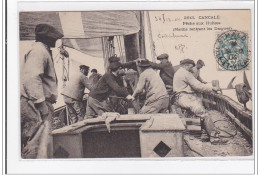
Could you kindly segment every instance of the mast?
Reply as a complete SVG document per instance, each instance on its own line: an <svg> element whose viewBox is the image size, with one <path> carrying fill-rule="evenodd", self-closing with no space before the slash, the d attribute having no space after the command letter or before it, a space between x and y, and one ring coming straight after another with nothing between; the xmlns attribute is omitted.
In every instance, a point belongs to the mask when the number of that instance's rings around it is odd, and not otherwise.
<svg viewBox="0 0 260 175"><path fill-rule="evenodd" d="M152 32L150 18L149 11L146 11L146 15L148 28L148 32L150 45L150 49L152 58L152 61L155 62L156 60L155 47L152 35Z"/></svg>
<svg viewBox="0 0 260 175"><path fill-rule="evenodd" d="M142 58L146 58L146 54L145 43L145 22L144 11L141 11L140 14L140 26L139 37L140 53L140 57Z"/></svg>

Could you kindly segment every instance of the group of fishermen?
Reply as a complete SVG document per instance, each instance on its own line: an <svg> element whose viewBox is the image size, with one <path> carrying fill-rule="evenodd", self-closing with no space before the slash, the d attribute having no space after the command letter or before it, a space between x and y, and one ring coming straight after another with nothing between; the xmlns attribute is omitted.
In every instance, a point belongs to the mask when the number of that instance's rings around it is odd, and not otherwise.
<svg viewBox="0 0 260 175"><path fill-rule="evenodd" d="M199 60L196 65L194 61L190 59L183 59L178 66L173 66L169 61L169 55L163 54L156 58L161 61L159 64L151 62L146 59L139 59L122 64L117 56L113 56L109 58L109 71L102 76L98 74L96 70L92 71L93 76L88 79L87 76L89 71L89 67L85 65L81 65L78 72L70 80L62 93L70 116L71 124L86 118L91 118L99 116L106 112L114 112L108 99L112 95L134 102L139 96L144 95L145 99L144 103L139 112L140 114L155 113L166 113L169 108L170 98L171 96L175 104L188 110L189 109L196 115L203 118L206 112L201 100L196 94L197 91L202 92L209 92L218 91L218 88L212 86L204 81L200 78L200 69L205 65L203 61ZM23 72L21 76L21 96L20 100L21 110L21 134L22 158L43 158L39 153L39 144L42 134L49 134L51 130L49 126L53 115L54 109L52 105L56 102L58 94L57 89L57 79L54 66L52 54L50 48L55 46L56 41L64 36L52 26L45 24L40 24L35 27L36 42L32 49L24 56L24 63ZM124 82L125 68L137 70L140 73L138 81L131 95ZM85 87L91 91L88 95L87 105L84 105L83 100ZM160 70L160 76L156 73L155 69ZM46 147L49 142L44 141Z"/></svg>
<svg viewBox="0 0 260 175"><path fill-rule="evenodd" d="M145 103L139 111L140 114L157 113L166 113L170 108L172 102L177 105L186 109L190 109L195 115L202 117L206 112L201 100L196 94L196 91L203 92L211 92L219 90L201 79L200 75L200 69L205 65L202 60L198 60L196 66L194 61L190 59L185 59L180 62L180 65L174 66L170 63L168 54L163 54L157 57L160 63L153 63L146 59L137 59L137 60L125 63L121 63L119 57L113 56L109 58L109 71L102 76L94 85L87 78L83 68L86 67L86 71L88 71L88 67L84 65L80 66L80 73L77 75L71 78L71 80L65 88L63 92L65 102L69 111L70 116L73 116L72 123L85 119L100 116L106 112L116 112L111 105L109 98L112 94L130 101L135 101L139 95L145 94ZM125 75L124 68L132 68L136 70L140 67L140 75L136 87L131 95L128 90L124 85L123 76ZM87 107L84 106L82 101L85 87L90 91L87 103ZM160 70L160 76L156 73L155 69ZM86 110L86 116L83 111L82 113L80 109Z"/></svg>

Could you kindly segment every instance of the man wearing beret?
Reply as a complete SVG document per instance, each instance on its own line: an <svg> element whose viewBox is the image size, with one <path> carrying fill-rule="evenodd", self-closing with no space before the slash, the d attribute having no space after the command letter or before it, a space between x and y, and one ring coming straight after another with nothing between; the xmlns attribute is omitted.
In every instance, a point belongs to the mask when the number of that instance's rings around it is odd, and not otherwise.
<svg viewBox="0 0 260 175"><path fill-rule="evenodd" d="M89 91L90 90L92 89L92 85L88 78L86 76L88 75L89 71L89 67L85 65L80 65L79 68L79 72L77 72L73 75L61 94L64 96L64 101L67 107L71 124L75 123L79 121L83 120L84 117L86 112L86 106L83 101L84 91L86 87Z"/></svg>
<svg viewBox="0 0 260 175"><path fill-rule="evenodd" d="M162 54L157 57L157 60L160 60L160 64L155 63L151 63L152 68L161 70L160 71L160 76L164 83L167 90L169 94L172 94L172 90L173 78L174 72L172 64L168 60L169 55L167 54Z"/></svg>
<svg viewBox="0 0 260 175"><path fill-rule="evenodd" d="M119 74L121 70L121 63L119 62L114 62L110 64L108 68L112 71L110 71L104 74L98 82L96 86L90 91L88 101L87 107L86 118L90 118L100 116L105 112L114 112L111 106L110 102L108 102L108 97L114 92L118 97L122 97L127 99L131 101L132 97L129 93L126 88L122 86L120 76Z"/></svg>
<svg viewBox="0 0 260 175"><path fill-rule="evenodd" d="M173 90L175 94L175 104L183 108L191 110L194 114L202 119L203 119L208 116L206 116L206 111L203 105L201 98L196 95L196 92L208 92L208 93L219 90L218 88L208 84L204 84L199 81L195 78L191 72L191 69L195 66L195 62L189 59L185 59L180 62L181 66L175 74L173 80Z"/></svg>
<svg viewBox="0 0 260 175"><path fill-rule="evenodd" d="M160 76L152 69L151 64L148 60L141 60L139 64L139 67L141 67L142 71L139 78L136 88L134 91L133 96L134 98L142 93L144 89L146 95L146 99L144 105L139 112L142 114L157 113L164 113L167 111L169 103L169 96L166 89L164 84Z"/></svg>
<svg viewBox="0 0 260 175"><path fill-rule="evenodd" d="M43 143L45 148L52 146L49 141L50 141L51 120L54 109L52 104L56 102L57 96L57 79L54 67L53 57L50 48L55 46L57 40L64 36L53 27L47 24L38 24L35 29L36 41L32 49L25 55L24 60L24 67L22 68L21 81L21 94L20 98L21 116L21 136L22 154L22 158L46 158L46 152L42 152L38 153L39 148ZM48 139L41 142L41 138L47 138L42 135L46 134Z"/></svg>
<svg viewBox="0 0 260 175"><path fill-rule="evenodd" d="M195 78L198 80L202 83L206 84L208 82L203 81L201 77L200 76L200 70L204 65L205 67L205 63L201 60L198 60L196 66L193 67L191 71Z"/></svg>

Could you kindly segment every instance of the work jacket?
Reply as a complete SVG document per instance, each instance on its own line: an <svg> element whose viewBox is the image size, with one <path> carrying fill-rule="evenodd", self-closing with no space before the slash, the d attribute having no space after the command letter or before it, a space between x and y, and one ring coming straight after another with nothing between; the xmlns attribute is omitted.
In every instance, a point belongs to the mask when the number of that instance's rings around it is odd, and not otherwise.
<svg viewBox="0 0 260 175"><path fill-rule="evenodd" d="M116 76L112 73L111 72L107 72L102 76L94 88L90 91L89 96L90 96L95 99L96 99L101 102L105 100L113 93L120 97L125 97L130 94L129 93L126 88L123 87L123 85L122 80L120 76Z"/></svg>
<svg viewBox="0 0 260 175"><path fill-rule="evenodd" d="M76 100L81 101L82 101L84 93L85 88L91 90L92 86L92 85L88 78L81 72L76 72L70 79L70 81L69 81L61 94Z"/></svg>
<svg viewBox="0 0 260 175"><path fill-rule="evenodd" d="M148 68L141 73L138 81L137 86L133 94L134 97L143 92L144 89L146 93L146 99L145 104L151 103L156 101L156 100L168 97L168 94L164 84L162 80L158 74L151 68Z"/></svg>
<svg viewBox="0 0 260 175"><path fill-rule="evenodd" d="M57 96L57 79L55 71L54 66L52 55L50 50L48 46L40 42L36 42L31 50L24 57L22 70L21 77L21 95L31 100L35 103L39 103L47 100L53 103L56 102Z"/></svg>
<svg viewBox="0 0 260 175"><path fill-rule="evenodd" d="M157 69L161 70L160 71L160 76L163 81L166 87L168 84L168 86L172 86L173 80L174 71L171 62L168 61L167 63L159 63L159 64L151 62L152 68Z"/></svg>
<svg viewBox="0 0 260 175"><path fill-rule="evenodd" d="M194 77L192 73L186 70L186 69L182 67L181 66L175 74L173 80L173 92L180 93L178 92L194 93L195 91L202 92L211 92L213 87L212 86L208 84L204 84L199 81Z"/></svg>

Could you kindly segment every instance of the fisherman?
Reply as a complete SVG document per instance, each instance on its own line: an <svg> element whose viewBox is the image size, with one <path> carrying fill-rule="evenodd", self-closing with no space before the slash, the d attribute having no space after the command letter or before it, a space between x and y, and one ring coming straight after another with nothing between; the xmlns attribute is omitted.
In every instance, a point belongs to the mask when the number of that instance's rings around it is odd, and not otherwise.
<svg viewBox="0 0 260 175"><path fill-rule="evenodd" d="M122 114L127 114L128 110L127 109L127 105L128 105L123 99L119 98L117 98L117 96L116 92L111 91L109 101L111 105L111 106L114 111L119 113ZM119 85L119 86L127 88L127 83L125 79L125 71L124 69L119 69L121 70L118 73L117 82ZM118 62L122 65L120 66L123 68L122 63L120 61L120 59L116 54L108 58L109 64L113 63ZM129 66L131 66L130 64Z"/></svg>
<svg viewBox="0 0 260 175"><path fill-rule="evenodd" d="M205 67L205 63L201 60L198 60L196 66L194 66L191 70L191 71L195 78L201 82L202 83L207 84L207 82L202 80L202 78L200 76L200 70L204 65Z"/></svg>
<svg viewBox="0 0 260 175"><path fill-rule="evenodd" d="M89 91L90 90L92 89L92 85L87 76L89 72L89 67L85 65L80 65L79 67L79 71L77 72L73 75L61 94L62 94L68 111L70 122L72 124L77 122L83 120L86 112L86 105L83 101L84 92L86 87Z"/></svg>
<svg viewBox="0 0 260 175"><path fill-rule="evenodd" d="M38 153L42 146L45 150L49 150L45 147L51 146L50 144L51 120L53 115L54 109L52 105L56 102L58 94L57 93L57 79L55 71L51 48L54 48L57 40L62 38L64 35L57 31L54 27L47 24L38 24L35 29L36 41L32 49L25 55L24 60L24 67L22 68L21 81L21 94L20 99L21 121L21 136L22 154L22 158L47 158L48 153L41 151L41 154ZM48 138L47 140L41 141L42 138ZM49 136L44 137L45 133Z"/></svg>
<svg viewBox="0 0 260 175"><path fill-rule="evenodd" d="M202 99L197 96L195 92L209 92L218 91L219 89L218 87L214 87L208 84L204 84L199 81L195 78L191 72L191 69L195 66L195 62L189 59L185 59L180 62L181 67L179 69L175 74L173 80L173 90L175 94L175 104L183 108L188 109L192 112L202 120L206 117L208 117L205 109L202 102Z"/></svg>
<svg viewBox="0 0 260 175"><path fill-rule="evenodd" d="M110 64L108 68L112 71L110 71L104 74L98 82L96 86L90 91L88 101L86 118L92 118L96 116L100 116L105 112L114 112L109 101L108 102L108 98L111 94L113 92L119 97L120 97L124 98L128 100L132 100L133 99L125 87L122 86L120 77L119 73L121 72L121 63L119 62L114 62Z"/></svg>
<svg viewBox="0 0 260 175"><path fill-rule="evenodd" d="M108 58L109 63L120 62L121 64L122 69L123 68L127 68L130 69L137 70L136 63L136 61L130 61L125 63L121 63L120 61L120 59L116 54ZM125 75L121 69L121 71L122 75Z"/></svg>
<svg viewBox="0 0 260 175"><path fill-rule="evenodd" d="M92 73L89 78L89 80L92 84L92 86L95 86L100 78L103 76L97 72L97 69L92 69L91 72Z"/></svg>
<svg viewBox="0 0 260 175"><path fill-rule="evenodd" d="M145 90L146 95L146 99L144 105L141 109L140 112L141 114L156 113L166 113L169 103L169 96L166 89L164 84L161 78L152 68L152 66L149 60L141 60L139 64L141 68L142 73L140 75L138 83L133 95L134 98L139 95Z"/></svg>
<svg viewBox="0 0 260 175"><path fill-rule="evenodd" d="M138 58L138 59L124 63L121 63L121 67L124 68L119 72L120 77L119 81L120 85L126 87L129 93L130 92L132 94L136 85L138 78L138 72L137 72L140 68L137 67L137 62L144 59L142 59ZM115 111L121 114L127 114L128 112L128 107L134 107L136 113L137 112L138 112L140 108L139 101L136 100L131 102L131 104L124 102L126 101L118 98L110 98L110 101ZM115 55L108 59L110 63L116 62L120 62L120 58ZM112 96L116 96L115 92L114 94L113 92ZM128 71L123 70L126 68Z"/></svg>
<svg viewBox="0 0 260 175"><path fill-rule="evenodd" d="M169 55L165 53L160 55L157 58L157 60L160 60L160 64L155 63L151 62L152 68L155 69L159 69L160 71L160 76L164 83L167 90L168 94L172 94L173 91L172 90L173 78L174 72L172 64L168 60Z"/></svg>

